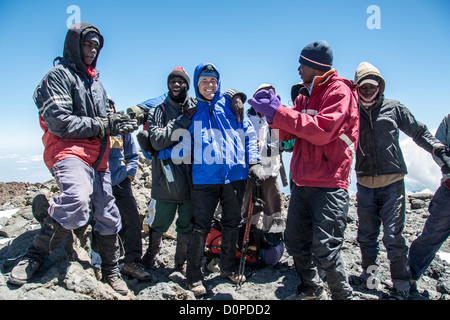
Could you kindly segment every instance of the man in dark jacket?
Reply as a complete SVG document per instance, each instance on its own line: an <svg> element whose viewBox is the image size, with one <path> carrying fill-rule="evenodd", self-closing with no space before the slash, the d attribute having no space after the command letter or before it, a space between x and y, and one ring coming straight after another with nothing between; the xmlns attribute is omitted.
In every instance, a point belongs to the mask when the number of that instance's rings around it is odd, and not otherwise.
<svg viewBox="0 0 450 320"><path fill-rule="evenodd" d="M65 40L63 57L59 58L60 63L51 69L39 84L34 94L34 100L38 108L40 124L44 131L43 142L45 147L44 160L60 188L60 195L51 200L47 215L40 231L35 237L34 242L18 265L11 271L9 282L20 285L26 283L55 248L75 230L88 224L90 220L90 203L93 209L92 216L94 223L94 239L101 257L103 278L114 290L125 295L129 292L127 286L120 276L118 262L120 253L117 234L121 228L121 221L119 211L114 203L110 175L108 168L109 136L131 132L137 127L137 122L122 114L106 114L107 95L98 77L98 73L95 68L98 56L103 44L103 37L95 26L85 23L76 23L69 28Z"/></svg>
<svg viewBox="0 0 450 320"><path fill-rule="evenodd" d="M187 257L187 250L191 233L190 221L193 213L193 206L190 193L191 187L191 164L174 164L171 158L162 160L152 156L152 199L156 199L156 213L149 231L149 246L143 258L144 264L148 269L153 265L156 255L160 251L162 235L168 230L178 212L176 223L177 241L175 256L175 268L179 271L184 272L184 267ZM183 68L177 66L169 75L167 81L169 93L163 103L149 110L147 126L149 140L153 149L157 151L165 148L177 142L172 140L173 133L179 129L186 129L190 126L192 117L196 110L195 100L189 97L188 93L190 81L189 76Z"/></svg>
<svg viewBox="0 0 450 320"><path fill-rule="evenodd" d="M440 158L435 156L433 157L437 164L441 167L442 175L441 184L435 193L428 207L429 215L421 233L411 244L409 252L409 262L411 270L412 282L412 291L417 290L417 282L431 263L442 245L450 235L450 171L449 160L450 154L449 150L450 144L450 114L447 114L441 122L436 132L435 137L445 146L446 151ZM441 158L448 158L445 162Z"/></svg>
<svg viewBox="0 0 450 320"><path fill-rule="evenodd" d="M356 69L355 80L359 86L360 125L359 142L356 157L357 193L359 225L357 239L360 245L363 271L359 277L351 276L352 281L366 282L378 266L376 262L379 249L378 236L382 222L384 231L383 241L390 264L391 277L393 282L392 299L407 299L410 286L410 270L408 264L408 247L402 233L405 220L405 195L404 176L408 173L399 143L399 129L412 138L416 144L428 152L437 155L444 146L430 133L425 125L416 120L409 110L398 101L384 98L385 82L380 72L371 63L363 62Z"/></svg>

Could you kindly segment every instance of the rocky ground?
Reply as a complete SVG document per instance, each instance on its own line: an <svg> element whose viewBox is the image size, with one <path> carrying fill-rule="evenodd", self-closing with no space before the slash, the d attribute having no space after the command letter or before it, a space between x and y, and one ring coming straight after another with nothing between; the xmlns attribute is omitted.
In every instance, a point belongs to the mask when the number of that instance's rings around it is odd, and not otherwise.
<svg viewBox="0 0 450 320"><path fill-rule="evenodd" d="M108 286L97 280L88 255L75 237L53 252L30 282L20 287L8 284L7 277L13 266L31 244L40 226L32 212L32 201L36 195L43 194L50 198L59 191L56 184L52 180L36 184L9 182L0 184L0 282L0 299L5 300L189 300L196 300L192 293L186 289L184 276L174 268L173 257L176 242L174 229L170 229L163 241L163 246L154 268L150 270L153 276L152 281L142 282L123 276L130 289L130 293L124 297L117 294ZM216 272L205 271L205 285L210 293L201 300L239 300L254 301L283 300L295 292L299 282L291 257L285 252L280 262L273 267L255 268L248 266L245 271L248 279L239 290ZM412 295L411 300L450 300L450 271L449 264L438 255L418 284L419 293ZM404 234L410 244L419 234L428 215L427 208L432 194L408 195L406 224ZM357 220L355 197L351 197L351 204L346 232L346 238L342 251L346 266L349 275L359 274L361 270L359 248L356 240ZM381 267L379 287L375 290L369 290L359 286L352 287L359 300L386 300L391 285L388 263L385 250L382 244L379 261ZM150 199L151 179L149 162L142 158L138 175L133 183L135 196L144 220L148 203ZM144 251L147 245L146 225L144 221L142 232ZM450 243L446 241L439 253L450 253ZM287 209L289 196L285 196L285 205Z"/></svg>

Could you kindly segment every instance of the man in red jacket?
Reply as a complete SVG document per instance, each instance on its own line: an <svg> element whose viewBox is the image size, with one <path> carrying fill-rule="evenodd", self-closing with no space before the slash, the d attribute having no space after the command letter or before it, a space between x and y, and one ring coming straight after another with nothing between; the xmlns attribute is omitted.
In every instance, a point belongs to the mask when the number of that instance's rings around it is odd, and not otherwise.
<svg viewBox="0 0 450 320"><path fill-rule="evenodd" d="M301 282L297 292L292 298L299 299L326 299L327 295L324 289L324 285L318 274L318 268L325 270L328 286L331 292L332 299L351 299L352 289L348 281L340 251L343 241L349 204L348 188L351 166L357 141L359 127L356 86L350 81L338 76L337 71L331 68L333 59L332 49L326 41L316 41L307 45L301 52L299 72L305 86L303 91L296 99L292 109L282 105L281 100L272 90L260 91L247 102L264 115L273 128L279 130L280 141L295 139L294 149L290 167L292 179L295 183L291 195L285 233L285 241L288 252L293 256L296 270L300 276Z"/></svg>

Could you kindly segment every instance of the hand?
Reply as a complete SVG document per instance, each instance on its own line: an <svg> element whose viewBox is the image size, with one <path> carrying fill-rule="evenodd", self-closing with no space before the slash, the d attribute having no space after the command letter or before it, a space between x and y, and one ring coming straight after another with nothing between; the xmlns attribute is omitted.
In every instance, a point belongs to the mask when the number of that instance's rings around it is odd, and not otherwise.
<svg viewBox="0 0 450 320"><path fill-rule="evenodd" d="M244 114L244 104L240 95L237 94L233 96L232 103L232 107L235 114L237 118L237 122L241 122L243 120Z"/></svg>
<svg viewBox="0 0 450 320"><path fill-rule="evenodd" d="M108 135L114 135L130 133L138 128L137 121L136 119L131 119L128 115L124 115L122 111L118 113L114 113L110 114L105 118L96 117L95 119L99 122L100 126L100 131L98 135L101 140Z"/></svg>
<svg viewBox="0 0 450 320"><path fill-rule="evenodd" d="M281 104L281 100L280 96L276 96L273 89L268 90L270 91L265 90L261 90L256 93L253 98L248 100L248 103L258 112L265 115L266 118L269 123L272 123L276 112L278 108Z"/></svg>
<svg viewBox="0 0 450 320"><path fill-rule="evenodd" d="M253 180L256 186L260 186L264 180L264 171L262 166L261 163L257 162L255 163L251 163L250 166L249 170L248 177Z"/></svg>
<svg viewBox="0 0 450 320"><path fill-rule="evenodd" d="M138 123L137 119L133 118L132 118L128 115L123 113L123 111L122 111L118 114L120 115L120 119L116 121L116 127L118 131L118 134L124 135L132 132L138 129Z"/></svg>
<svg viewBox="0 0 450 320"><path fill-rule="evenodd" d="M443 146L437 148L433 151L434 155L440 159L443 163L444 164L441 168L441 171L445 174L446 174L450 173L450 154L449 150L447 150L445 146L441 145Z"/></svg>
<svg viewBox="0 0 450 320"><path fill-rule="evenodd" d="M195 114L197 110L196 101L193 99L188 99L184 105L183 104L182 111L183 115L190 119L192 119L193 115Z"/></svg>
<svg viewBox="0 0 450 320"><path fill-rule="evenodd" d="M141 130L136 136L138 143L142 150L149 154L153 156L156 150L152 147L149 137L149 132L146 130Z"/></svg>
<svg viewBox="0 0 450 320"><path fill-rule="evenodd" d="M137 119L138 125L139 126L146 123L148 118L148 110L143 110L145 109L137 105L135 106L129 107L127 110L127 114L132 118L134 118L130 115L134 114L135 115L135 119Z"/></svg>

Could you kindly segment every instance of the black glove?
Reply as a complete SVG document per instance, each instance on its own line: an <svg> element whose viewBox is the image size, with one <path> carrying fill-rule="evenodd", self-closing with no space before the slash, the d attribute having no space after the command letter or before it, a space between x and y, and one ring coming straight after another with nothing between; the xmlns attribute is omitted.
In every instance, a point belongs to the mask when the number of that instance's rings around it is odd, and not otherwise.
<svg viewBox="0 0 450 320"><path fill-rule="evenodd" d="M102 118L96 117L96 119L100 124L100 129L99 136L101 139L108 135L113 135L113 136L121 134L126 134L132 132L138 128L137 121L136 119L131 119L128 115L124 115L122 111L118 113L113 113L108 115L107 118Z"/></svg>
<svg viewBox="0 0 450 320"><path fill-rule="evenodd" d="M137 105L135 106L129 107L127 110L127 114L132 118L131 114L135 114L135 119L137 119L138 125L138 126L142 125L146 123L148 119L148 108L145 108L139 105Z"/></svg>
<svg viewBox="0 0 450 320"><path fill-rule="evenodd" d="M182 107L182 111L183 115L187 117L188 119L192 119L193 116L197 110L197 107L196 102L193 98L189 98L184 104Z"/></svg>
<svg viewBox="0 0 450 320"><path fill-rule="evenodd" d="M249 170L248 177L254 181L255 185L260 186L264 180L264 171L262 166L261 163L257 162L255 163L250 163L249 166L250 164Z"/></svg>
<svg viewBox="0 0 450 320"><path fill-rule="evenodd" d="M444 165L441 168L442 173L446 174L450 173L450 153L448 149L447 150L445 146L443 146L435 149L433 153L437 157L442 161Z"/></svg>
<svg viewBox="0 0 450 320"><path fill-rule="evenodd" d="M138 142L141 148L147 153L153 155L151 156L155 156L157 155L157 151L152 147L149 137L149 132L146 130L141 130L136 136Z"/></svg>

